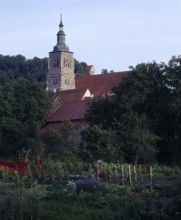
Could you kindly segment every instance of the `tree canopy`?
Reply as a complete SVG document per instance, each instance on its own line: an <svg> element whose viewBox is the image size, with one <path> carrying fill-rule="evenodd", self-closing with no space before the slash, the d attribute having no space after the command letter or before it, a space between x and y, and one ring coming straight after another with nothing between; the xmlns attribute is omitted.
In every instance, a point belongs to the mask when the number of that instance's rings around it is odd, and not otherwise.
<svg viewBox="0 0 181 220"><path fill-rule="evenodd" d="M113 156L112 159L122 158L128 162L151 161L155 158L156 153L159 152L158 156L160 160L171 158L180 152L181 140L181 84L181 57L172 57L168 64L152 62L139 64L135 67L131 67L131 72L118 86L113 89L115 96L107 98L103 97L93 101L91 106L87 114L86 118L89 123L89 127L84 136L87 141L89 153L95 156L96 150L91 147L96 145L101 151L103 151L109 154L111 148L117 155ZM110 136L109 144L110 142L112 147L104 145L101 141L101 134L104 130L105 138L106 140ZM107 134L110 133L115 134L111 136ZM102 156L104 160L106 157Z"/></svg>
<svg viewBox="0 0 181 220"><path fill-rule="evenodd" d="M16 79L20 77L22 77L26 78L30 75L37 79L40 82L45 82L46 80L46 74L48 70L48 58L45 58L41 59L37 57L35 57L32 59L27 59L23 56L21 55L11 56L7 55L7 56L0 55L0 74L1 78L3 77L6 79Z"/></svg>
<svg viewBox="0 0 181 220"><path fill-rule="evenodd" d="M63 158L67 160L74 157L79 151L78 147L80 142L80 138L78 134L76 132L71 122L69 121L65 121L62 123L58 125L56 129L51 129L46 133L44 133L40 135L40 138L45 147L45 154L51 156L52 156L55 158Z"/></svg>
<svg viewBox="0 0 181 220"><path fill-rule="evenodd" d="M88 63L82 62L77 61L79 60L74 59L74 64L75 62L74 67L75 68L74 71L76 76L77 76L81 75L86 74L86 69L88 65L86 64Z"/></svg>
<svg viewBox="0 0 181 220"><path fill-rule="evenodd" d="M48 94L43 87L42 84L38 83L34 78L30 79L19 78L19 79L11 81L5 83L0 85L0 103L1 101L0 110L0 150L1 154L9 154L16 153L19 149L24 148L30 148L33 140L36 138L37 133L46 119L49 112L50 106L50 99Z"/></svg>

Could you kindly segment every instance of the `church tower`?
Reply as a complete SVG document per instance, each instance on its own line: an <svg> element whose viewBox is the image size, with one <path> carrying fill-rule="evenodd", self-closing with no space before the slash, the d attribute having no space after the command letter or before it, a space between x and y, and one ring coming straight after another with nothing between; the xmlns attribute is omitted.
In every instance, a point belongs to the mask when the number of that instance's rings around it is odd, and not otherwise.
<svg viewBox="0 0 181 220"><path fill-rule="evenodd" d="M62 15L61 15L59 27L59 30L57 34L57 44L54 46L53 51L49 52L48 70L47 81L47 86L46 90L55 92L57 91L75 89L75 80L74 67L74 63L73 52L70 52L68 47L65 42L65 38L66 34L64 32L63 28Z"/></svg>

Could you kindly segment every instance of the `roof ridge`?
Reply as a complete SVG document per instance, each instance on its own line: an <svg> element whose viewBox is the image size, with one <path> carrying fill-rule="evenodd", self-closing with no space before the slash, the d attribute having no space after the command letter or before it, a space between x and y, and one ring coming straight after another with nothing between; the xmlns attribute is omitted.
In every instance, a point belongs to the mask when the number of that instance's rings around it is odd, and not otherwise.
<svg viewBox="0 0 181 220"><path fill-rule="evenodd" d="M74 101L66 102L62 103L65 105L66 104L75 103L86 102L90 102L88 101L92 98L88 99L86 99Z"/></svg>

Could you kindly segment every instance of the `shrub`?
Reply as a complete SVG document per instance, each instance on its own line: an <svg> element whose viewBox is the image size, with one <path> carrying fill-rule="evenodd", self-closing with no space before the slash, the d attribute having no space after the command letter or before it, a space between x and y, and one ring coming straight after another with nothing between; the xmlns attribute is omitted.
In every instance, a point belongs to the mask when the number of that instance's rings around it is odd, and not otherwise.
<svg viewBox="0 0 181 220"><path fill-rule="evenodd" d="M76 191L79 193L81 190L93 193L99 190L101 187L100 183L94 178L88 177L90 178L82 179L81 179L75 182L76 187Z"/></svg>

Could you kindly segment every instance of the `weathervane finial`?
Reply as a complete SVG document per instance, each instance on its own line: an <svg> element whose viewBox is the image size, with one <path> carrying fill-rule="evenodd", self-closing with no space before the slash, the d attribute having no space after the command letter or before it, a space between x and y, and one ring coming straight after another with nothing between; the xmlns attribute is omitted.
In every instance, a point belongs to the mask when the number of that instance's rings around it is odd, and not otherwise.
<svg viewBox="0 0 181 220"><path fill-rule="evenodd" d="M63 27L62 17L62 13L60 13L60 25L59 26Z"/></svg>

